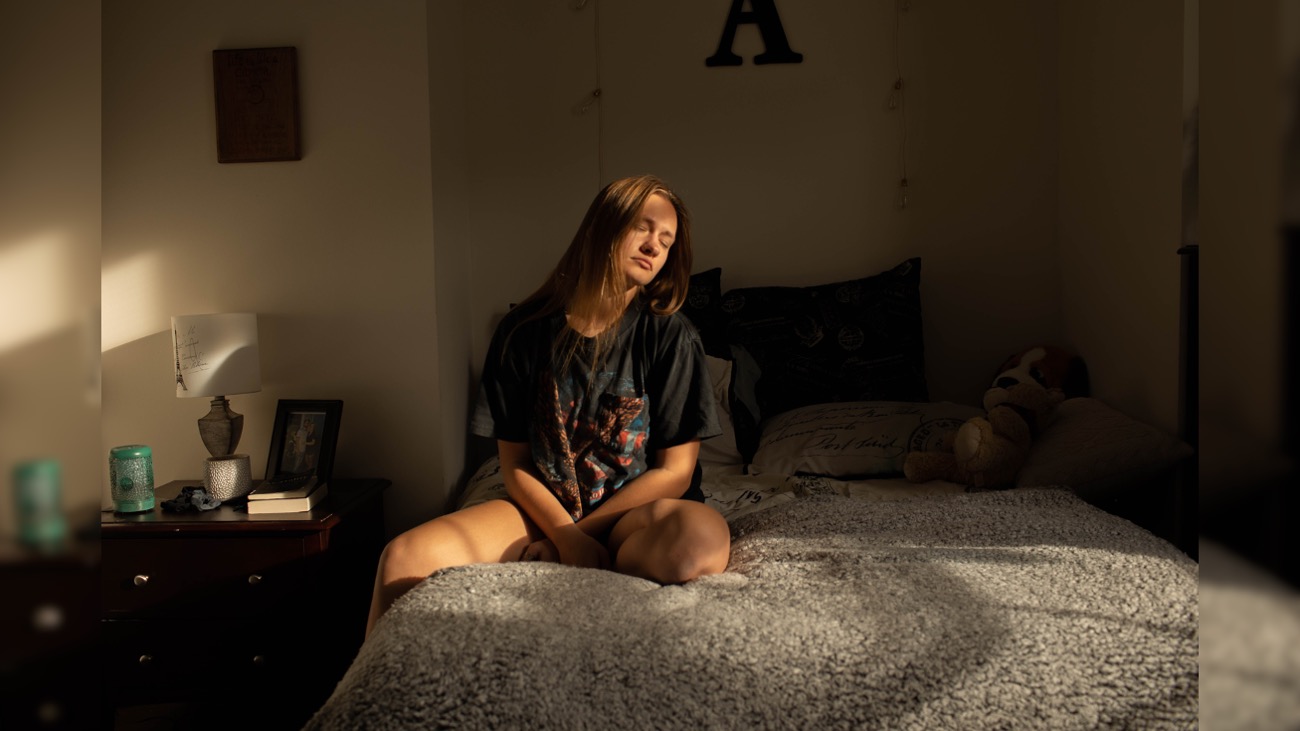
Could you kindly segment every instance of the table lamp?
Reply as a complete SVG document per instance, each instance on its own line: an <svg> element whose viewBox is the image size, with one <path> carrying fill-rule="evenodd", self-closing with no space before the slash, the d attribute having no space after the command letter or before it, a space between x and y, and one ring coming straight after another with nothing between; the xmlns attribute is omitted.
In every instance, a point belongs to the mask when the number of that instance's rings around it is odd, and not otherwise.
<svg viewBox="0 0 1300 731"><path fill-rule="evenodd" d="M212 456L207 462L204 484L217 499L227 500L244 495L251 489L247 455L234 454L242 434L244 416L231 410L227 396L261 391L260 364L256 315L251 312L172 316L176 390L177 398L211 397L210 411L198 421L199 432L204 445Z"/></svg>

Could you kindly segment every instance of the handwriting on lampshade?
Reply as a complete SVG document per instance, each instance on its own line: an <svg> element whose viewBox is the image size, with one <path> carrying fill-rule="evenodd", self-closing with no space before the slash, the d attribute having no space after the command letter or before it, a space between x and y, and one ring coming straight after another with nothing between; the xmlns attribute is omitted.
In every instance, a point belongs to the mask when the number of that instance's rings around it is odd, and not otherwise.
<svg viewBox="0 0 1300 731"><path fill-rule="evenodd" d="M173 317L173 331L177 392L178 397L210 396L254 392L260 390L260 369L256 314L226 314L179 316Z"/></svg>
<svg viewBox="0 0 1300 731"><path fill-rule="evenodd" d="M200 342L198 337L197 326L190 325L183 335L178 336L177 349L178 347L179 369L181 375L198 370L206 370L208 365L204 359L204 351L200 350Z"/></svg>

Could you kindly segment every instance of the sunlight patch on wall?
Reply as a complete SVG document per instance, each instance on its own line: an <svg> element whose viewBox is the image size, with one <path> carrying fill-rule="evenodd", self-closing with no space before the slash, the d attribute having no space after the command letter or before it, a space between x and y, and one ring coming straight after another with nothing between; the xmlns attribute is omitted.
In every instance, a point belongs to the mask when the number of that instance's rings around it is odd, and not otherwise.
<svg viewBox="0 0 1300 731"><path fill-rule="evenodd" d="M157 254L141 253L110 265L105 265L102 276L102 304L101 349L107 351L130 342L169 329L169 318L160 316L160 268Z"/></svg>
<svg viewBox="0 0 1300 731"><path fill-rule="evenodd" d="M79 323L73 307L71 248L65 235L51 233L20 243L0 248L0 314L0 354Z"/></svg>

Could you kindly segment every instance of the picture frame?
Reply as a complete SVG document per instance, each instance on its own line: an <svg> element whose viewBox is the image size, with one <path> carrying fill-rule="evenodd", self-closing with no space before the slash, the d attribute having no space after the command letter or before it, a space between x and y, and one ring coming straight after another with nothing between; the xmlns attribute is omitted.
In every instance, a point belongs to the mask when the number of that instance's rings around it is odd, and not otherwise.
<svg viewBox="0 0 1300 731"><path fill-rule="evenodd" d="M297 54L295 46L261 48L217 49L212 52L219 163L294 161L302 159L299 117Z"/></svg>
<svg viewBox="0 0 1300 731"><path fill-rule="evenodd" d="M317 484L327 484L331 477L340 424L343 401L335 399L311 400L278 399L265 476L267 480L299 476L315 476Z"/></svg>

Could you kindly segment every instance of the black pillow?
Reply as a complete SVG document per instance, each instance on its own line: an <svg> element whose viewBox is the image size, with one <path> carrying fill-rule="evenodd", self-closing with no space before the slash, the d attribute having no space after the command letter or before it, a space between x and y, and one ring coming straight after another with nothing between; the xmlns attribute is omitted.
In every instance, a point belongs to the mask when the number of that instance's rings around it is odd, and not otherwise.
<svg viewBox="0 0 1300 731"><path fill-rule="evenodd" d="M819 403L855 401L927 401L919 288L921 261L917 256L887 271L860 279L806 287L758 287L729 290L722 299L725 339L744 347L754 358L762 375L755 392L763 420L791 409Z"/></svg>
<svg viewBox="0 0 1300 731"><path fill-rule="evenodd" d="M728 387L728 396L733 429L738 450L746 465L751 462L757 450L761 434L761 411L757 401L756 387L762 376L759 366L752 356L740 345L732 344L727 347L727 355L724 359L732 361L732 377Z"/></svg>
<svg viewBox="0 0 1300 731"><path fill-rule="evenodd" d="M714 356L727 359L731 358L727 348L722 316L721 267L716 267L690 275L690 284L687 298L680 311L688 317L699 332L707 353Z"/></svg>

